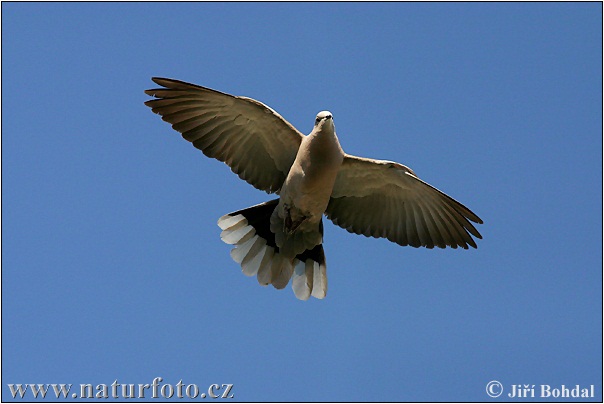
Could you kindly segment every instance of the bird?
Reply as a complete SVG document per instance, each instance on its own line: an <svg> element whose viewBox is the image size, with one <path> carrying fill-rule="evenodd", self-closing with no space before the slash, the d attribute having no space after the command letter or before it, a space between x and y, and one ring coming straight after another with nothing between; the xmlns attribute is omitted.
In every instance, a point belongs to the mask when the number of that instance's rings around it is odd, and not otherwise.
<svg viewBox="0 0 604 404"><path fill-rule="evenodd" d="M317 113L312 131L306 136L266 104L251 98L232 95L208 88L173 79L153 77L152 81L161 87L144 91L152 98L144 103L205 155L225 163L239 177L258 189L278 196L278 198L224 215L218 219L222 241L233 246L231 256L246 276L256 276L260 285L283 289L291 282L294 294L299 300L322 299L327 295L327 269L323 243L323 215L349 232L375 238L383 238L403 246L434 248L478 248L473 238L482 239L481 235L472 223L483 224L482 220L468 208L443 192L420 179L411 168L396 162L358 157L344 152L336 134L333 115L328 110Z"/></svg>

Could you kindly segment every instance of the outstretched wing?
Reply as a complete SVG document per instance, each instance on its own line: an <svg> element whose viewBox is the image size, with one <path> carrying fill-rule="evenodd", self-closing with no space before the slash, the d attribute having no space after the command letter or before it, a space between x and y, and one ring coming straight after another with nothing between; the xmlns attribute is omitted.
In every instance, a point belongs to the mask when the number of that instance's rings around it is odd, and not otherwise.
<svg viewBox="0 0 604 404"><path fill-rule="evenodd" d="M480 234L470 222L483 223L479 217L462 204L418 178L408 167L394 162L375 160L346 155L336 180L326 214L329 219L350 232L375 237L383 237L398 244L432 248L436 246L443 248L447 246L467 249L468 245L476 248L476 244L472 237L482 238Z"/></svg>
<svg viewBox="0 0 604 404"><path fill-rule="evenodd" d="M187 140L209 157L215 158L225 163L241 178L257 188L270 193L279 191L293 163L303 135L271 108L258 101L244 97L233 96L210 89L176 80L161 78L153 78L154 82L165 88L146 90L145 93L157 98L144 103L165 120Z"/></svg>

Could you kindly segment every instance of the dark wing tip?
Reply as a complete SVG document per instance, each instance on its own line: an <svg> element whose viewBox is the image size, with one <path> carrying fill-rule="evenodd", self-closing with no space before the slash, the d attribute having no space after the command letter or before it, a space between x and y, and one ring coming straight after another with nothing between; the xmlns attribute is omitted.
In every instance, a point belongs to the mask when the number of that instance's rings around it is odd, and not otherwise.
<svg viewBox="0 0 604 404"><path fill-rule="evenodd" d="M157 84L167 88L176 84L181 84L192 85L194 84L187 83L179 80L161 77L151 77L152 81Z"/></svg>
<svg viewBox="0 0 604 404"><path fill-rule="evenodd" d="M151 77L153 82L166 88L166 89L177 90L189 90L193 89L198 90L209 90L213 92L224 94L230 96L230 94L226 94L216 90L201 86L191 83L175 79L166 78L160 77Z"/></svg>

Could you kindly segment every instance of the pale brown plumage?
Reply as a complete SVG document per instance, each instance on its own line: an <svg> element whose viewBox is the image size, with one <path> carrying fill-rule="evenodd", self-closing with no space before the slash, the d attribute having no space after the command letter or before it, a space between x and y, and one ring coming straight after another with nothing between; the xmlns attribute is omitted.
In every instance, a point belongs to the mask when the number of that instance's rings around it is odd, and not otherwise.
<svg viewBox="0 0 604 404"><path fill-rule="evenodd" d="M260 190L281 195L279 199L223 216L218 223L223 230L221 237L226 242L237 246L232 252L233 259L241 264L245 275L257 275L260 284L272 284L277 288L285 288L290 278L297 298L306 299L311 295L320 298L325 296L327 288L326 268L322 244L322 214L352 233L385 238L401 245L432 247L477 247L472 237L482 238L471 222L482 223L481 219L462 204L418 178L411 169L399 163L362 158L345 154L340 147L331 113L324 111L318 114L313 132L306 137L268 106L247 97L237 97L177 80L153 78L163 88L145 91L156 98L145 103L206 155L224 162L241 178Z"/></svg>

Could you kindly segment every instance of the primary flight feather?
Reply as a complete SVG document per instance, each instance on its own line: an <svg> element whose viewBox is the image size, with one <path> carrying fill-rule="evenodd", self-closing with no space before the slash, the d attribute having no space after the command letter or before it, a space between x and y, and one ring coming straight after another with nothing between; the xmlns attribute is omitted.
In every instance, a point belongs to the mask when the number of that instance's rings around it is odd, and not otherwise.
<svg viewBox="0 0 604 404"><path fill-rule="evenodd" d="M144 103L206 155L224 162L241 178L260 190L278 194L279 198L222 216L218 221L223 242L235 245L231 257L240 264L245 275L256 276L260 284L282 289L291 281L296 298L305 300L312 296L323 299L327 291L326 263L323 248L323 215L350 232L373 237L382 237L398 244L416 247L477 247L473 237L483 238L471 222L482 224L482 220L464 205L418 178L411 169L399 163L362 158L346 154L339 145L331 112L323 111L317 115L313 130L306 137L271 108L251 98L235 96L176 80L161 78L152 78L162 88L144 91L155 98Z"/></svg>

